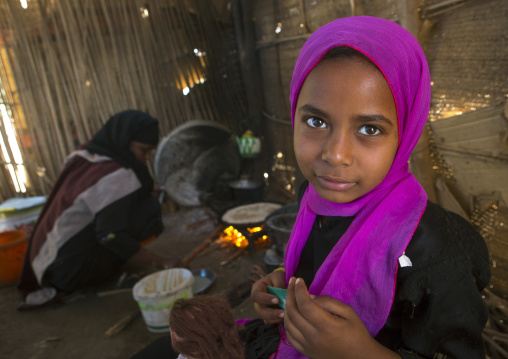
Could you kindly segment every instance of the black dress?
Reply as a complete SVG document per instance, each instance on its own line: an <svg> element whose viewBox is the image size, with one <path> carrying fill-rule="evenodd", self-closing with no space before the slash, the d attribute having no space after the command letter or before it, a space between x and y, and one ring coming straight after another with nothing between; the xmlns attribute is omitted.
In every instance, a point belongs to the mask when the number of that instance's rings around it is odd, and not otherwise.
<svg viewBox="0 0 508 359"><path fill-rule="evenodd" d="M412 261L412 266L404 267L399 266L395 294L391 311L385 325L377 335L376 340L405 358L485 358L485 353L482 332L488 316L487 308L480 293L490 280L489 258L485 242L468 221L452 213L429 201L427 207L408 247L405 254ZM318 216L302 252L295 276L303 278L309 286L323 261L353 220L353 217L328 217L326 223L321 224ZM270 333L265 339L259 338L246 345L246 358L266 358L278 348L273 337L273 332L259 322L257 326L253 323L251 332Z"/></svg>

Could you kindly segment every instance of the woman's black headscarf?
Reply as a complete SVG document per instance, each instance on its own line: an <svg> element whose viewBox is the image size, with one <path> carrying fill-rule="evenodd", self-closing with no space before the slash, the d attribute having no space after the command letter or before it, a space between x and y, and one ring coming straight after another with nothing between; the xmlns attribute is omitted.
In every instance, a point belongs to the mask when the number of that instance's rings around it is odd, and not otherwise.
<svg viewBox="0 0 508 359"><path fill-rule="evenodd" d="M135 141L156 146L158 141L158 120L144 112L135 110L126 110L112 116L106 123L84 147L88 152L107 156L126 167L132 169L136 174L142 185L144 191L148 192L152 191L154 182L145 164L138 160L131 151L129 147L131 141Z"/></svg>

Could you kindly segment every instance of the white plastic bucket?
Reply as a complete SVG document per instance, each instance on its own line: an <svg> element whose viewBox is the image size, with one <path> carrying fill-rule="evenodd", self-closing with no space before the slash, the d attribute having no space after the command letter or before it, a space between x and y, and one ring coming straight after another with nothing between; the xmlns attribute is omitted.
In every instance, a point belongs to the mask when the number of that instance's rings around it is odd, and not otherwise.
<svg viewBox="0 0 508 359"><path fill-rule="evenodd" d="M169 331L169 314L172 306L175 301L180 298L193 298L193 293L192 286L194 282L194 278L191 271L184 268L173 268L160 271L143 278L133 287L133 298L137 301L142 313L147 329L152 332L160 333Z"/></svg>

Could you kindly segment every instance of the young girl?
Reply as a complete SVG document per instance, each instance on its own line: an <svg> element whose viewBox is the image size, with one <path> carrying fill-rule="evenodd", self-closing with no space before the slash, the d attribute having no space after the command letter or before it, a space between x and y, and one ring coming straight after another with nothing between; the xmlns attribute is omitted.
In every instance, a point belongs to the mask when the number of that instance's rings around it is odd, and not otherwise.
<svg viewBox="0 0 508 359"><path fill-rule="evenodd" d="M296 62L290 89L295 153L300 168L309 183L301 198L299 213L286 250L284 270L277 270L254 284L251 297L259 317L266 321L254 330L266 334L271 323L279 323L279 336L256 340L257 351L255 355L247 342L246 358L479 358L486 357L481 334L487 319L487 310L480 293L490 279L488 255L484 241L466 220L428 201L425 191L408 170L408 160L426 123L430 102L430 75L424 54L416 39L399 25L384 19L363 16L336 20L317 30L305 43ZM266 286L287 288L285 311L275 306L280 300L267 292ZM267 343L260 351L259 342Z"/></svg>

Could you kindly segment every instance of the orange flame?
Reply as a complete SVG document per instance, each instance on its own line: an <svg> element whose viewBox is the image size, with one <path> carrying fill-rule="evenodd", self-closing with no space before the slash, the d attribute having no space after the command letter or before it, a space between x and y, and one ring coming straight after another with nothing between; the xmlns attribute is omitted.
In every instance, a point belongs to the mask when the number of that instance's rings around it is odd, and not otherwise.
<svg viewBox="0 0 508 359"><path fill-rule="evenodd" d="M220 237L220 240L233 244L240 248L244 248L247 247L249 242L245 236L235 228L232 226L230 226L224 230ZM263 243L269 243L269 238L266 234L256 239L255 244L256 245ZM258 226L260 227L247 228L247 231L252 234L253 233L260 232L263 228L263 226Z"/></svg>

